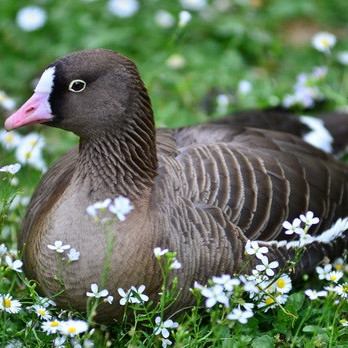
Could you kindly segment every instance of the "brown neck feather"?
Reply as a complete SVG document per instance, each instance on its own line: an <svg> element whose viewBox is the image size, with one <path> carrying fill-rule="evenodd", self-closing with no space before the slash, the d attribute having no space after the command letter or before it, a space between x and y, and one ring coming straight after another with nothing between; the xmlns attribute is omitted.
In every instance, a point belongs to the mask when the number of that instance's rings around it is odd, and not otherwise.
<svg viewBox="0 0 348 348"><path fill-rule="evenodd" d="M97 137L86 139L80 139L78 163L77 168L77 172L82 180L86 181L92 195L102 199L111 196L123 195L131 199L137 198L141 198L144 193L149 191L157 172L156 135L151 105L150 101L145 89L137 93L138 97L130 107L127 113L127 120L122 127L115 127L104 131Z"/></svg>

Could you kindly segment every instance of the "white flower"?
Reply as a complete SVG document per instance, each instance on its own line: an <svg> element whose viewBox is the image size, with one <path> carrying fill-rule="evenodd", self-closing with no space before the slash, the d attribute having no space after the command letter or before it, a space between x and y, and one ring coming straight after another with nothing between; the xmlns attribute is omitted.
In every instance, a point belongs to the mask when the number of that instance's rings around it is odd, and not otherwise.
<svg viewBox="0 0 348 348"><path fill-rule="evenodd" d="M343 298L347 299L348 297L348 284L347 282L342 284L339 284L336 286L334 291Z"/></svg>
<svg viewBox="0 0 348 348"><path fill-rule="evenodd" d="M282 226L286 229L285 234L290 235L291 235L294 233L299 234L303 233L303 229L300 227L301 221L299 218L295 218L292 223L291 223L287 221L283 222Z"/></svg>
<svg viewBox="0 0 348 348"><path fill-rule="evenodd" d="M277 292L283 293L287 293L292 289L292 285L291 278L286 274L282 274L274 283L274 284L276 287Z"/></svg>
<svg viewBox="0 0 348 348"><path fill-rule="evenodd" d="M104 297L108 296L109 293L108 290L104 289L100 291L98 291L98 285L94 283L92 285L91 283L91 288L92 292L86 292L86 295L89 297L93 297L97 298Z"/></svg>
<svg viewBox="0 0 348 348"><path fill-rule="evenodd" d="M257 304L258 308L262 308L267 306L267 308L263 311L266 312L270 309L275 307L277 304L277 302L270 296L266 296L264 297L263 297L262 301L261 301Z"/></svg>
<svg viewBox="0 0 348 348"><path fill-rule="evenodd" d="M160 259L161 257L162 256L168 252L168 249L163 249L163 251L160 247L156 247L155 249L154 247L154 254L157 259Z"/></svg>
<svg viewBox="0 0 348 348"><path fill-rule="evenodd" d="M322 290L322 291L317 292L316 290L306 289L304 293L308 296L310 300L314 300L318 298L319 297L326 297L327 295L327 291Z"/></svg>
<svg viewBox="0 0 348 348"><path fill-rule="evenodd" d="M300 217L301 220L308 226L309 226L320 223L319 222L319 218L318 217L314 217L314 213L312 211L308 211L306 214L306 215L301 214Z"/></svg>
<svg viewBox="0 0 348 348"><path fill-rule="evenodd" d="M344 319L341 319L340 322L342 325L342 326L347 327L348 325L348 320Z"/></svg>
<svg viewBox="0 0 348 348"><path fill-rule="evenodd" d="M238 84L237 91L239 94L244 95L249 94L252 90L252 85L249 81L245 80L240 80Z"/></svg>
<svg viewBox="0 0 348 348"><path fill-rule="evenodd" d="M56 334L60 327L60 323L58 320L54 319L52 320L48 320L42 323L41 328L42 330L48 334Z"/></svg>
<svg viewBox="0 0 348 348"><path fill-rule="evenodd" d="M235 308L232 312L227 315L227 318L230 320L237 320L242 324L246 324L249 318L250 318L253 316L253 312L248 310L244 311L240 310L239 308Z"/></svg>
<svg viewBox="0 0 348 348"><path fill-rule="evenodd" d="M234 286L238 285L240 284L240 280L236 278L231 278L231 276L225 274L220 277L213 276L211 280L215 283L213 284L218 284L223 285L225 290L229 292L231 292L234 290Z"/></svg>
<svg viewBox="0 0 348 348"><path fill-rule="evenodd" d="M217 107L217 111L220 113L226 113L229 103L229 97L225 94L219 94L216 98Z"/></svg>
<svg viewBox="0 0 348 348"><path fill-rule="evenodd" d="M328 53L330 53L330 49L336 44L336 39L335 35L332 34L327 32L320 32L316 34L315 34L312 39L312 46L317 50L321 52Z"/></svg>
<svg viewBox="0 0 348 348"><path fill-rule="evenodd" d="M315 241L315 237L311 236L310 234L302 232L304 233L300 234L300 238L298 244L299 247L302 247Z"/></svg>
<svg viewBox="0 0 348 348"><path fill-rule="evenodd" d="M131 288L131 293L133 296L128 300L132 303L139 303L148 301L149 297L143 293L145 289L145 285L140 285L138 289L136 289L133 285Z"/></svg>
<svg viewBox="0 0 348 348"><path fill-rule="evenodd" d="M37 6L28 6L23 8L17 13L16 20L18 26L25 31L34 31L40 28L45 24L46 20L46 12L41 8Z"/></svg>
<svg viewBox="0 0 348 348"><path fill-rule="evenodd" d="M126 292L121 288L116 289L121 297L121 298L119 302L122 306L129 302L131 303L131 289L130 289Z"/></svg>
<svg viewBox="0 0 348 348"><path fill-rule="evenodd" d="M337 258L333 263L333 268L337 271L343 271L344 269L344 262L343 258Z"/></svg>
<svg viewBox="0 0 348 348"><path fill-rule="evenodd" d="M170 334L169 330L167 329L172 329L178 327L178 323L174 322L170 319L163 322L162 321L161 316L160 318L159 316L155 318L155 322L157 326L155 328L155 332L154 330L155 335L161 334L164 338L168 338Z"/></svg>
<svg viewBox="0 0 348 348"><path fill-rule="evenodd" d="M119 17L123 18L130 17L135 14L138 10L139 8L139 4L137 0L110 0L108 6L109 9L111 13Z"/></svg>
<svg viewBox="0 0 348 348"><path fill-rule="evenodd" d="M9 293L4 296L2 294L0 297L0 310L3 310L9 313L14 314L19 312L21 308L21 303L17 300L13 300Z"/></svg>
<svg viewBox="0 0 348 348"><path fill-rule="evenodd" d="M125 197L121 196L118 197L113 200L113 203L110 204L108 208L110 212L116 215L120 221L125 221L126 217L124 216L129 213L131 213L129 212L135 208L131 205L129 199Z"/></svg>
<svg viewBox="0 0 348 348"><path fill-rule="evenodd" d="M13 175L17 173L20 170L21 166L19 163L17 163L15 164L6 165L6 166L0 168L0 172L7 172Z"/></svg>
<svg viewBox="0 0 348 348"><path fill-rule="evenodd" d="M179 19L178 26L181 28L185 27L192 18L192 16L190 12L186 11L181 11L179 14Z"/></svg>
<svg viewBox="0 0 348 348"><path fill-rule="evenodd" d="M66 340L66 336L60 336L62 337L58 337L53 341L54 347L55 348L65 348L65 345L64 344Z"/></svg>
<svg viewBox="0 0 348 348"><path fill-rule="evenodd" d="M160 27L165 28L169 28L173 26L175 22L175 19L173 15L169 12L161 9L162 10L158 10L155 15L155 21Z"/></svg>
<svg viewBox="0 0 348 348"><path fill-rule="evenodd" d="M167 59L167 63L170 68L175 69L179 69L185 66L185 59L182 55L178 54L173 54Z"/></svg>
<svg viewBox="0 0 348 348"><path fill-rule="evenodd" d="M17 133L13 131L8 132L4 130L1 130L0 133L0 142L2 146L9 150L16 148L19 144L21 140L21 136Z"/></svg>
<svg viewBox="0 0 348 348"><path fill-rule="evenodd" d="M76 249L75 248L71 248L68 253L67 255L70 261L77 261L79 259L80 253L81 252L76 251Z"/></svg>
<svg viewBox="0 0 348 348"><path fill-rule="evenodd" d="M45 170L46 166L43 160L42 155L42 148L41 143L43 142L43 138L37 139L38 142L33 145L30 144L36 142L31 135L29 135L23 138L23 139L17 148L15 154L16 158L20 163L24 164L28 164L39 170Z"/></svg>
<svg viewBox="0 0 348 348"><path fill-rule="evenodd" d="M180 2L183 8L195 11L199 11L203 9L206 5L207 4L206 0L180 0Z"/></svg>
<svg viewBox="0 0 348 348"><path fill-rule="evenodd" d="M203 288L201 291L202 295L207 298L206 303L206 307L209 308L213 307L217 302L224 304L227 308L229 305L229 300L225 293L224 292L224 288L223 286L218 284L212 287Z"/></svg>
<svg viewBox="0 0 348 348"><path fill-rule="evenodd" d="M258 243L256 241L252 241L248 240L245 246L245 252L249 255L253 255L255 254L257 258L261 259L265 256L263 254L269 253L268 252L268 248L264 246L263 247L259 247Z"/></svg>
<svg viewBox="0 0 348 348"><path fill-rule="evenodd" d="M328 273L325 278L327 279L325 280L331 281L337 283L343 276L343 272L339 271L332 271Z"/></svg>
<svg viewBox="0 0 348 348"><path fill-rule="evenodd" d="M80 320L74 320L70 320L61 322L60 325L59 329L58 329L61 334L68 336L73 337L79 334L88 330L88 326L87 322Z"/></svg>
<svg viewBox="0 0 348 348"><path fill-rule="evenodd" d="M332 265L330 264L326 264L323 268L319 266L316 267L316 271L320 280L325 279L327 275L332 269Z"/></svg>
<svg viewBox="0 0 348 348"><path fill-rule="evenodd" d="M348 65L348 51L342 51L337 54L337 59L340 64L344 65Z"/></svg>
<svg viewBox="0 0 348 348"><path fill-rule="evenodd" d="M270 263L269 264L268 258L264 256L261 260L262 261L262 265L258 265L256 266L256 270L260 272L265 271L268 276L272 276L275 274L273 270L271 269L277 268L279 265L278 261L274 261Z"/></svg>
<svg viewBox="0 0 348 348"><path fill-rule="evenodd" d="M182 265L176 258L169 267L169 269L179 269L183 266Z"/></svg>
<svg viewBox="0 0 348 348"><path fill-rule="evenodd" d="M111 202L111 200L112 199L108 198L103 201L99 201L93 204L88 206L86 209L87 214L94 218L97 218L98 211L106 211Z"/></svg>
<svg viewBox="0 0 348 348"><path fill-rule="evenodd" d="M110 303L108 304L112 304L114 299L113 296L110 295L108 296L104 299L104 301Z"/></svg>
<svg viewBox="0 0 348 348"><path fill-rule="evenodd" d="M5 244L2 243L0 246L0 257L4 255L7 251L7 246L6 248Z"/></svg>
<svg viewBox="0 0 348 348"><path fill-rule="evenodd" d="M56 241L55 240L54 245L47 245L48 248L52 250L54 250L58 253L62 253L66 250L70 248L70 245L63 245L63 242L61 241Z"/></svg>
<svg viewBox="0 0 348 348"><path fill-rule="evenodd" d="M172 341L168 340L170 339L163 338L162 341L162 348L166 348L168 345L172 345Z"/></svg>
<svg viewBox="0 0 348 348"><path fill-rule="evenodd" d="M22 267L23 263L21 260L18 260L12 261L12 259L8 254L5 258L5 261L9 268L16 272L21 273L22 271L20 268Z"/></svg>
<svg viewBox="0 0 348 348"><path fill-rule="evenodd" d="M40 318L47 320L51 318L51 316L49 312L44 306L38 305L37 304L32 306L35 311L35 312L38 316Z"/></svg>
<svg viewBox="0 0 348 348"><path fill-rule="evenodd" d="M14 100L7 95L4 91L0 91L0 105L7 110L12 110L14 109L16 104Z"/></svg>

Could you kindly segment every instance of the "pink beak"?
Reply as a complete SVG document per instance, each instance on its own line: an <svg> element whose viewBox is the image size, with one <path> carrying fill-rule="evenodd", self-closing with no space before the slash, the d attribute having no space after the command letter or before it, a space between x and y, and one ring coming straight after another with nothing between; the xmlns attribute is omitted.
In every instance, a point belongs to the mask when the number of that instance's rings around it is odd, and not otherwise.
<svg viewBox="0 0 348 348"><path fill-rule="evenodd" d="M6 119L4 127L8 131L22 126L46 122L52 119L53 117L49 100L49 93L41 92L35 92L20 109Z"/></svg>

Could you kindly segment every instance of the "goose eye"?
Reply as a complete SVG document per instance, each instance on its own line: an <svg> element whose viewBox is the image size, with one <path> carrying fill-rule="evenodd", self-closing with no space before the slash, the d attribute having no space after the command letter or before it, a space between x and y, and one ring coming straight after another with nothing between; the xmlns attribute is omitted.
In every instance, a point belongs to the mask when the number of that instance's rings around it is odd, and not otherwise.
<svg viewBox="0 0 348 348"><path fill-rule="evenodd" d="M78 79L77 80L73 80L69 85L69 90L76 93L81 92L85 89L86 85L86 82L82 80Z"/></svg>

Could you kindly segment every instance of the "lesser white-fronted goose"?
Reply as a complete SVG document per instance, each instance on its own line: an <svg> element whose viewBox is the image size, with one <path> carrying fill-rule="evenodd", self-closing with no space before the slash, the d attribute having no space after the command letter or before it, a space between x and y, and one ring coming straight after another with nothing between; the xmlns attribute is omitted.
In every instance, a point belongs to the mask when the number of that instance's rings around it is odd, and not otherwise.
<svg viewBox="0 0 348 348"><path fill-rule="evenodd" d="M161 278L158 263L153 254L155 246L177 251L182 268L177 271L179 285L183 290L183 294L172 310L189 305L192 300L187 292L196 280L204 285L211 276L238 272L244 259L244 246L248 238L268 243L270 259L278 259L281 265L293 257L293 250L277 244L275 241L294 238L285 235L281 225L284 220L290 220L311 209L322 221L311 228L312 234L320 234L339 218L348 215L348 166L290 134L231 125L202 125L178 129L155 129L150 99L134 63L120 54L107 50L99 49L75 52L55 61L45 70L32 97L14 114L5 121L7 130L34 123L41 123L73 132L81 138L79 146L60 158L42 179L32 198L19 235L19 247L23 252L24 269L28 278L36 280L43 295L50 296L59 292L62 288L56 277L60 271L66 290L55 300L58 305L84 311L87 299L86 294L92 283L100 284L107 245L105 231L86 214L86 207L94 202L121 195L129 198L134 206L124 222L116 221L112 227L115 238L112 248L109 277L105 286L115 298L113 305L106 304L100 311L99 320L105 321L122 317L123 310L118 303L117 287L128 289L145 283L147 294L155 300L161 290ZM319 240L310 244L297 269L297 274L310 270L325 256L332 257L341 254L347 243L347 235L343 233L328 244ZM57 264L57 255L46 246L57 240L69 244L81 252L80 260L59 271Z"/></svg>

